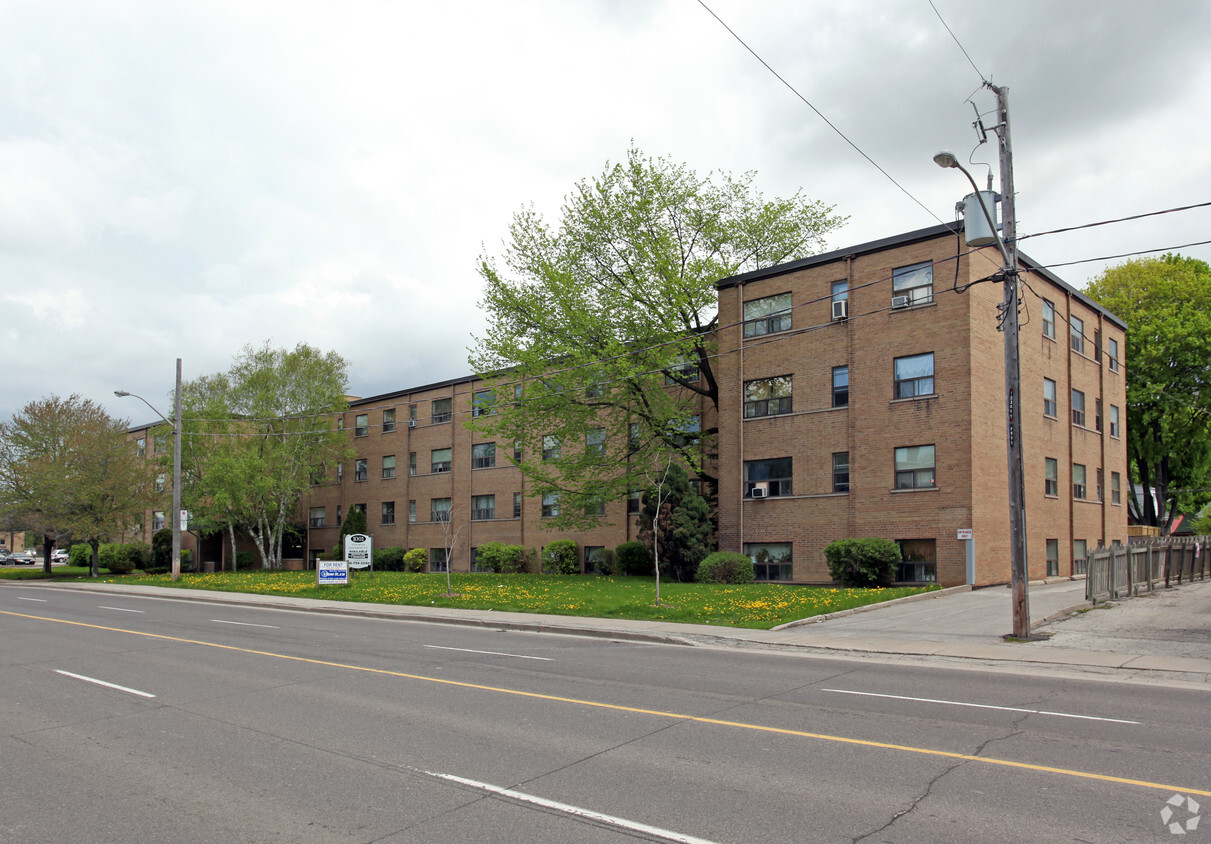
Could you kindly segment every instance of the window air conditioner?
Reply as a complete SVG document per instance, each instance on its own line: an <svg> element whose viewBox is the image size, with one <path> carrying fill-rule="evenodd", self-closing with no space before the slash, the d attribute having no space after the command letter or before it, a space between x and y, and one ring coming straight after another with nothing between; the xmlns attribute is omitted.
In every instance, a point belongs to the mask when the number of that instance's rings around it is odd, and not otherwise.
<svg viewBox="0 0 1211 844"><path fill-rule="evenodd" d="M831 302L832 320L836 321L840 320L844 320L848 318L848 300L840 300Z"/></svg>
<svg viewBox="0 0 1211 844"><path fill-rule="evenodd" d="M768 483L764 482L755 484L754 485L751 491L751 498L763 498L768 497L769 491L769 487Z"/></svg>
<svg viewBox="0 0 1211 844"><path fill-rule="evenodd" d="M911 304L911 300L909 296L893 296L892 301L892 309L898 309L907 308Z"/></svg>
<svg viewBox="0 0 1211 844"><path fill-rule="evenodd" d="M418 421L414 419L410 419L408 423L409 428L416 427Z"/></svg>

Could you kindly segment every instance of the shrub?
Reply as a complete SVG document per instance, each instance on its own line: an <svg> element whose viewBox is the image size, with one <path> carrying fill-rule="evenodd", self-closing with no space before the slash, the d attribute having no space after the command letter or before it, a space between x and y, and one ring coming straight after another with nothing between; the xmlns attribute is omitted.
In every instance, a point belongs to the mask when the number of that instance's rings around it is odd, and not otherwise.
<svg viewBox="0 0 1211 844"><path fill-rule="evenodd" d="M422 548L415 548L408 551L404 554L402 559L404 571L416 573L423 572L427 564L428 558L428 552Z"/></svg>
<svg viewBox="0 0 1211 844"><path fill-rule="evenodd" d="M641 542L631 541L619 544L615 550L615 563L619 572L624 575L631 576L648 576L654 574L654 564L650 550Z"/></svg>
<svg viewBox="0 0 1211 844"><path fill-rule="evenodd" d="M478 547L478 561L480 565L489 569L495 573L521 573L526 570L527 554L523 546L517 545L510 545L498 542L488 542Z"/></svg>
<svg viewBox="0 0 1211 844"><path fill-rule="evenodd" d="M603 548L594 560L598 572L603 576L613 576L617 570L615 563L615 555L613 550L607 548Z"/></svg>
<svg viewBox="0 0 1211 844"><path fill-rule="evenodd" d="M893 580L897 565L901 560L900 548L893 542L882 538L869 537L863 538L838 540L829 544L824 550L830 574L841 586L853 588L865 588L890 584Z"/></svg>
<svg viewBox="0 0 1211 844"><path fill-rule="evenodd" d="M254 554L249 551L238 551L236 554L236 569L252 569L254 565Z"/></svg>
<svg viewBox="0 0 1211 844"><path fill-rule="evenodd" d="M404 561L405 553L403 547L388 547L373 550L373 568L377 571L404 571Z"/></svg>
<svg viewBox="0 0 1211 844"><path fill-rule="evenodd" d="M579 574L581 570L575 541L568 539L554 540L545 546L542 553L542 570L546 573L566 575Z"/></svg>
<svg viewBox="0 0 1211 844"><path fill-rule="evenodd" d="M720 551L708 555L697 567L696 580L703 583L742 584L752 583L755 577L752 559L743 553Z"/></svg>
<svg viewBox="0 0 1211 844"><path fill-rule="evenodd" d="M192 552L190 549L181 549L180 554L180 568L182 571L193 572L195 571Z"/></svg>
<svg viewBox="0 0 1211 844"><path fill-rule="evenodd" d="M108 570L113 574L126 574L137 568L141 569L150 565L150 550L148 546L140 543L107 543L101 545L99 549L100 565Z"/></svg>
<svg viewBox="0 0 1211 844"><path fill-rule="evenodd" d="M90 545L83 543L72 545L69 551L69 564L73 566L82 567L91 567L91 561L92 549Z"/></svg>
<svg viewBox="0 0 1211 844"><path fill-rule="evenodd" d="M172 537L172 530L168 528L163 528L154 532L152 537L151 550L152 559L150 565L153 567L166 570L171 567Z"/></svg>

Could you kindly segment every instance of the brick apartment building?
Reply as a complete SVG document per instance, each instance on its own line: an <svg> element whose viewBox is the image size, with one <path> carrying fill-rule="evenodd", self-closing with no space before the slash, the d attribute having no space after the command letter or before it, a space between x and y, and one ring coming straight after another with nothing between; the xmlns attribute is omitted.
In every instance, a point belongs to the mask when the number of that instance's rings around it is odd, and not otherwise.
<svg viewBox="0 0 1211 844"><path fill-rule="evenodd" d="M900 580L963 584L967 579L967 543L958 532L971 530L975 584L1006 583L1010 572L1003 337L996 329L1001 285L975 282L992 274L1001 264L995 247L970 252L952 226L938 226L720 280L719 547L749 553L767 579L817 583L829 580L822 550L833 539L874 535L898 542L905 557ZM1056 277L1023 259L1021 371L1027 550L1031 578L1071 574L1086 548L1126 541L1123 323Z"/></svg>
<svg viewBox="0 0 1211 844"><path fill-rule="evenodd" d="M822 548L835 538L877 536L898 541L907 560L900 572L902 581L960 584L967 580L968 543L958 532L969 530L976 585L1009 581L1008 512L1003 337L996 329L1002 287L982 280L1000 267L995 248L969 252L956 226L938 226L744 274L719 281L719 547L752 555L760 580L828 583ZM637 499L606 502L600 527L561 535L547 528L558 499L538 494L509 460L514 444L493 441L461 424L476 411L484 383L471 376L352 401L341 420L357 456L313 488L303 502L305 541L289 555L309 562L335 545L342 520L352 506L363 508L376 547L426 548L432 569L473 570L475 548L489 540L540 548L553 538L575 538L588 571L597 552L637 537ZM1029 576L1070 575L1086 550L1126 539L1124 323L1023 256L1021 370ZM221 559L222 539L201 542L200 557ZM164 511L156 511L145 527L160 527ZM188 534L183 547L199 547Z"/></svg>

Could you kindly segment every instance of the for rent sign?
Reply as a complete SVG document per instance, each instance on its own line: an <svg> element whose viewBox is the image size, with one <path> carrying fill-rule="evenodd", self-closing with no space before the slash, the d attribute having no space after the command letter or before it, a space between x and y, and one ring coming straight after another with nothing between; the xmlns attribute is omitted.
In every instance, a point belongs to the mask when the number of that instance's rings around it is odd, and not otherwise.
<svg viewBox="0 0 1211 844"><path fill-rule="evenodd" d="M343 585L348 584L348 566L344 560L317 560L317 585Z"/></svg>

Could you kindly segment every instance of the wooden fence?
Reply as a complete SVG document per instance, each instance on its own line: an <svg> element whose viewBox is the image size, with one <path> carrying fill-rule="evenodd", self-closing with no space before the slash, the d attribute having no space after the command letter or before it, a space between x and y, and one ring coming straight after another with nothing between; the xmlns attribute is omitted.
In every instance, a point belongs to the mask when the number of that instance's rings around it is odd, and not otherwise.
<svg viewBox="0 0 1211 844"><path fill-rule="evenodd" d="M1086 599L1092 602L1128 597L1147 591L1153 591L1160 583L1167 587L1197 578L1201 580L1211 576L1211 536L1137 540L1129 545L1098 549L1088 554L1084 566L1086 573Z"/></svg>

